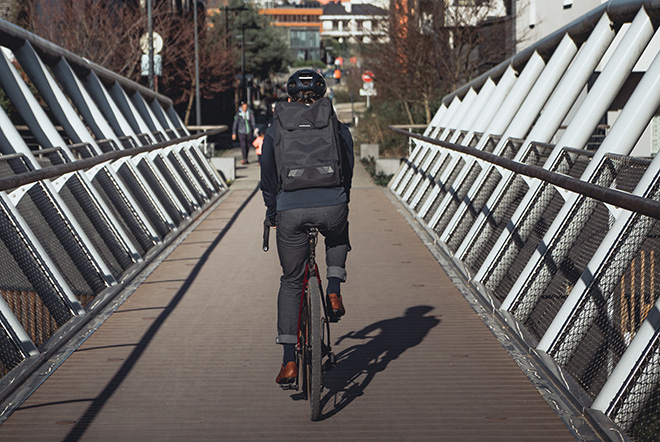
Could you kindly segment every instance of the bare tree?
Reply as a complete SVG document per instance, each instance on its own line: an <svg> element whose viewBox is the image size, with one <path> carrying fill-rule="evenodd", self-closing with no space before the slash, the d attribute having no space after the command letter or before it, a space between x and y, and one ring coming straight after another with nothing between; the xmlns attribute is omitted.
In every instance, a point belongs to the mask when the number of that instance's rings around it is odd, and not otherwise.
<svg viewBox="0 0 660 442"><path fill-rule="evenodd" d="M180 17L173 22L170 40L163 54L165 62L164 68L169 74L163 78L163 92L178 102L185 102L184 124L188 124L194 100L195 82L194 30L190 22ZM215 94L228 89L232 86L235 72L235 54L225 46L222 40L204 28L199 33L199 61L200 91L204 98L212 98Z"/></svg>
<svg viewBox="0 0 660 442"><path fill-rule="evenodd" d="M121 75L136 81L142 81L140 61L142 53L139 41L147 29L147 19L145 11L136 2L113 0L24 0L16 16L19 24L36 34ZM192 12L188 11L185 15L177 14L170 2L156 2L153 12L153 29L163 37L164 47L162 52L163 70L160 80L161 91L171 97L176 104L187 103L185 122L189 119L195 84L193 23ZM235 63L229 51L207 37L206 26L203 20L199 32L200 88L204 96L208 97L229 87Z"/></svg>
<svg viewBox="0 0 660 442"><path fill-rule="evenodd" d="M427 124L431 121L433 106L442 96L478 75L506 57L506 43L503 38L507 19L492 19L494 2L470 1L450 2L431 0L393 0L388 13L389 21L387 40L363 46L366 66L375 73L379 96L392 97L401 102L410 123L414 123L417 115L422 114ZM502 16L504 11L495 11Z"/></svg>
<svg viewBox="0 0 660 442"><path fill-rule="evenodd" d="M141 54L139 39L146 26L146 20L139 8L128 3L117 2L110 0L78 0L60 1L28 0L24 2L21 17L24 26L30 31L100 65L108 68L124 76L135 79L139 77L138 62Z"/></svg>

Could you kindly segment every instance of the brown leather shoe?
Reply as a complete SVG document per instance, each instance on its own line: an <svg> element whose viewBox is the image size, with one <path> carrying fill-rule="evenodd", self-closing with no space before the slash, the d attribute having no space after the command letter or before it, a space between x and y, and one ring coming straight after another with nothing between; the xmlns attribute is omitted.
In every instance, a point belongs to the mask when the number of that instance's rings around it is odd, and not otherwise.
<svg viewBox="0 0 660 442"><path fill-rule="evenodd" d="M338 318L342 316L346 313L345 308L343 304L341 295L333 293L329 293L327 297L331 316Z"/></svg>
<svg viewBox="0 0 660 442"><path fill-rule="evenodd" d="M283 364L278 375L276 379L276 383L281 384L289 384L294 382L297 377L298 372L296 363L293 360L285 365Z"/></svg>

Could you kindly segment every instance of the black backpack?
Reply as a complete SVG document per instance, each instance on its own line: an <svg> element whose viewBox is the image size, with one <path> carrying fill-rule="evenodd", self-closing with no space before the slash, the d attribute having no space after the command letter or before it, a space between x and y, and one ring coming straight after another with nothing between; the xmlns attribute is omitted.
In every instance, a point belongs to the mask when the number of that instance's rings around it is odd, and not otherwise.
<svg viewBox="0 0 660 442"><path fill-rule="evenodd" d="M310 105L296 102L281 102L276 105L274 118L273 129L275 158L281 187L285 191L289 191L307 188L340 186L342 182L339 124L330 99L322 98Z"/></svg>

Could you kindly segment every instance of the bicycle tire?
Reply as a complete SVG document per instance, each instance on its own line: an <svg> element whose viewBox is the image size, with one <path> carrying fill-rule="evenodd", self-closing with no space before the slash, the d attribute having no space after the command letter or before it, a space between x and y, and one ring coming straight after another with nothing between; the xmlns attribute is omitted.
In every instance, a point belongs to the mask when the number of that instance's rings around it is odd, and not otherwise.
<svg viewBox="0 0 660 442"><path fill-rule="evenodd" d="M299 343L300 347L299 358L299 374L302 378L299 383L301 387L304 399L308 400L309 385L308 387L309 372L308 368L309 362L309 313L307 292L305 292L305 299L303 299L300 321L299 336Z"/></svg>
<svg viewBox="0 0 660 442"><path fill-rule="evenodd" d="M310 404L311 420L314 421L319 419L321 411L322 367L321 368L322 354L322 333L321 310L321 299L319 283L316 277L312 276L308 282L309 312L310 319L308 323L309 349L308 367L309 371L308 378L308 395Z"/></svg>

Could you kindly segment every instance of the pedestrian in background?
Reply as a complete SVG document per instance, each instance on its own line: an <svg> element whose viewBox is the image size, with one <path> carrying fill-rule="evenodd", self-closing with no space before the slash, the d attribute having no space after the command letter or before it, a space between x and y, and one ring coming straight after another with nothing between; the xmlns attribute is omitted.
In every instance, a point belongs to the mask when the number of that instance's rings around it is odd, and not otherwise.
<svg viewBox="0 0 660 442"><path fill-rule="evenodd" d="M234 118L232 129L232 140L236 140L238 138L240 144L242 157L241 164L249 164L248 157L249 148L252 143L252 132L256 127L254 114L251 109L249 109L246 102L242 102Z"/></svg>

